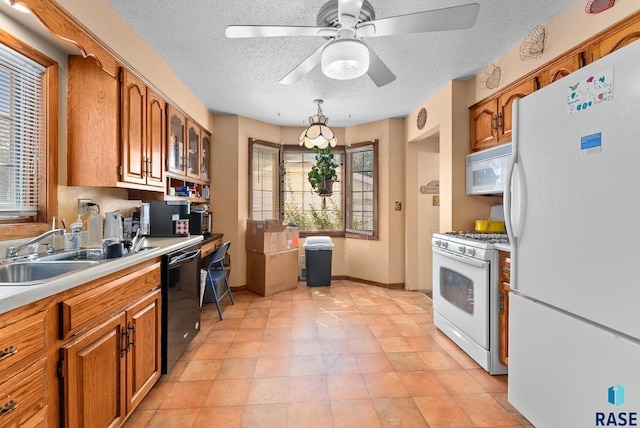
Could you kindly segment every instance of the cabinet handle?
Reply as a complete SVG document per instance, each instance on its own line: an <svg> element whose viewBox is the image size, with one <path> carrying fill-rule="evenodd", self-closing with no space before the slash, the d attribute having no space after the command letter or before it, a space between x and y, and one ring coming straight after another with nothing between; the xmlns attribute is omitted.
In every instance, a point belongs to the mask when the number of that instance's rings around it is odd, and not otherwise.
<svg viewBox="0 0 640 428"><path fill-rule="evenodd" d="M500 294L499 297L499 313L502 314L504 313L504 294Z"/></svg>
<svg viewBox="0 0 640 428"><path fill-rule="evenodd" d="M17 408L18 404L17 400L12 400L4 404L0 409L0 417L3 417L15 410Z"/></svg>
<svg viewBox="0 0 640 428"><path fill-rule="evenodd" d="M18 351L17 347L15 346L10 346L0 351L0 360L2 360L11 356L17 353Z"/></svg>
<svg viewBox="0 0 640 428"><path fill-rule="evenodd" d="M497 127L501 129L503 129L503 117L502 113L498 113L497 118Z"/></svg>
<svg viewBox="0 0 640 428"><path fill-rule="evenodd" d="M134 336L135 332L135 325L129 322L128 326L127 330L128 330L127 334L128 338L127 347L127 352L129 352L131 347L136 345L135 344L135 340Z"/></svg>
<svg viewBox="0 0 640 428"><path fill-rule="evenodd" d="M128 329L124 328L123 327L121 334L121 345L120 354L123 358L128 351Z"/></svg>
<svg viewBox="0 0 640 428"><path fill-rule="evenodd" d="M508 266L504 266L503 269L504 272L510 272L510 267Z"/></svg>
<svg viewBox="0 0 640 428"><path fill-rule="evenodd" d="M497 116L493 116L492 119L492 123L491 127L492 131L496 131L497 129Z"/></svg>

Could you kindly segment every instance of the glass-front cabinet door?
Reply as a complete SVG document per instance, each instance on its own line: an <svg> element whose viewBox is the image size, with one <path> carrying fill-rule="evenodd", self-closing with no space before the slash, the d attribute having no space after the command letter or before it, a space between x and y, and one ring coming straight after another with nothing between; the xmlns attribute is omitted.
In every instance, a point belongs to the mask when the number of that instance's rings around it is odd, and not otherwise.
<svg viewBox="0 0 640 428"><path fill-rule="evenodd" d="M188 147L187 158L187 176L194 178L200 178L200 137L201 139L199 126L187 119L187 136L188 142L187 149Z"/></svg>
<svg viewBox="0 0 640 428"><path fill-rule="evenodd" d="M167 153L167 169L168 171L180 174L185 174L186 170L185 153L185 116L172 106L169 106L169 118L168 125L169 131Z"/></svg>
<svg viewBox="0 0 640 428"><path fill-rule="evenodd" d="M202 138L201 161L201 169L200 178L203 180L209 180L210 178L209 170L210 166L210 160L211 136L207 131L202 131Z"/></svg>

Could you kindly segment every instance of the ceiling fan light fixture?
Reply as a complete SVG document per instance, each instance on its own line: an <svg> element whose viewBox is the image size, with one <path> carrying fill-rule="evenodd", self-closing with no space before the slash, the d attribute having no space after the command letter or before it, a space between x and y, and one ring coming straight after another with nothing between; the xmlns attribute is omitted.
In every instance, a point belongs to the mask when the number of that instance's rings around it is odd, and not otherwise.
<svg viewBox="0 0 640 428"><path fill-rule="evenodd" d="M348 80L357 78L363 75L368 71L369 65L369 50L365 44L358 40L352 39L337 39L323 48L321 64L322 70L325 75L333 79L340 80Z"/></svg>
<svg viewBox="0 0 640 428"><path fill-rule="evenodd" d="M333 131L327 125L328 119L322 112L320 105L322 104L323 100L318 99L313 101L318 105L318 114L309 117L309 122L310 126L301 133L299 137L299 145L310 149L314 147L325 148L329 146L335 147L337 143L337 140Z"/></svg>

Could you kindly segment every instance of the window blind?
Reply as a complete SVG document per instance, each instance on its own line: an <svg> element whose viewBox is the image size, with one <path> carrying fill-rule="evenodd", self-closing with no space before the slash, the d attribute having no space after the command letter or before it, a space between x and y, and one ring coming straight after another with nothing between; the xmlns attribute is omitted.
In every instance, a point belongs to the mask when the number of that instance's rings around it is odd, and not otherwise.
<svg viewBox="0 0 640 428"><path fill-rule="evenodd" d="M43 75L45 71L43 67L0 43L0 219L21 218L37 215L38 201L38 183L40 158L44 143L43 131L45 126L43 103Z"/></svg>

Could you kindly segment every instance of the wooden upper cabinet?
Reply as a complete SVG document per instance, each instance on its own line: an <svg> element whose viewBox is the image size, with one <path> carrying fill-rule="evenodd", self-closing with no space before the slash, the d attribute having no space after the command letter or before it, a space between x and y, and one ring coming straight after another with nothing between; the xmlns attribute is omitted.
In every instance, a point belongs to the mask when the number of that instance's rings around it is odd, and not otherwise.
<svg viewBox="0 0 640 428"><path fill-rule="evenodd" d="M147 144L146 151L147 173L147 184L163 188L165 184L165 178L164 174L165 170L164 160L165 156L166 122L166 108L167 104L165 100L151 88L147 88Z"/></svg>
<svg viewBox="0 0 640 428"><path fill-rule="evenodd" d="M122 83L122 142L121 146L123 170L123 181L141 184L146 184L146 125L146 86L142 80L126 70L123 70Z"/></svg>
<svg viewBox="0 0 640 428"><path fill-rule="evenodd" d="M164 188L164 144L166 128L165 123L165 116L166 102L154 91L146 86L144 82L128 70L124 69L122 79L122 139L121 148L123 172L123 181L127 182Z"/></svg>
<svg viewBox="0 0 640 428"><path fill-rule="evenodd" d="M471 116L471 150L476 151L496 146L498 141L497 126L498 111L497 108L497 99L494 98L478 104L471 108L470 114Z"/></svg>
<svg viewBox="0 0 640 428"><path fill-rule="evenodd" d="M167 109L168 120L167 157L167 171L181 175L186 174L185 138L186 130L186 120L184 114L170 104Z"/></svg>
<svg viewBox="0 0 640 428"><path fill-rule="evenodd" d="M202 132L201 165L201 169L200 178L207 181L210 179L210 175L209 168L210 170L211 152L211 134L203 130Z"/></svg>
<svg viewBox="0 0 640 428"><path fill-rule="evenodd" d="M104 72L94 60L82 58L81 56L68 56L67 101L67 185L72 186L92 186L115 187L120 182L119 117L119 79Z"/></svg>
<svg viewBox="0 0 640 428"><path fill-rule="evenodd" d="M540 86L543 87L558 80L579 69L585 64L584 53L582 51L566 56L545 66L540 72Z"/></svg>
<svg viewBox="0 0 640 428"><path fill-rule="evenodd" d="M517 99L522 98L534 92L537 88L537 78L533 78L526 80L502 93L498 98L498 143L506 143L511 141L512 137L512 118L512 108L513 102Z"/></svg>
<svg viewBox="0 0 640 428"><path fill-rule="evenodd" d="M481 102L475 105L470 108L471 126L470 124L471 142L471 151L477 151L485 149L510 142L512 137L512 105L515 100L523 97L533 92L537 89L537 78L534 77L508 88L499 94L496 98L492 98Z"/></svg>
<svg viewBox="0 0 640 428"><path fill-rule="evenodd" d="M640 20L636 19L635 21L627 21L620 26L615 27L609 32L608 32L592 46L593 60L599 59L639 39L640 39Z"/></svg>
<svg viewBox="0 0 640 428"><path fill-rule="evenodd" d="M192 178L199 179L200 175L201 147L201 131L199 126L187 118L187 171L187 176Z"/></svg>

